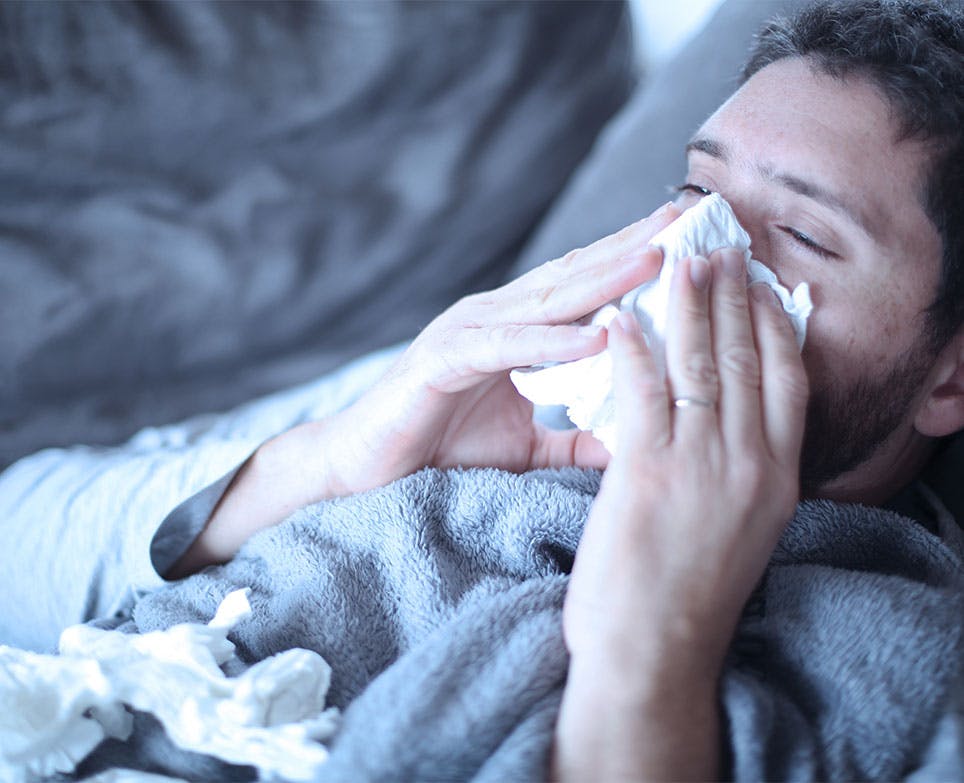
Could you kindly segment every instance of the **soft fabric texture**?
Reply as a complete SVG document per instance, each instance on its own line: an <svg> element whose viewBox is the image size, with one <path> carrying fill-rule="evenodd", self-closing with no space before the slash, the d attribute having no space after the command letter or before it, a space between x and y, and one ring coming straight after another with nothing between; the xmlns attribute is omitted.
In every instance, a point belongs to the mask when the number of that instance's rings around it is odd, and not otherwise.
<svg viewBox="0 0 964 783"><path fill-rule="evenodd" d="M622 3L410 2L41 2L12 0L0 4L0 408L0 468L46 445L117 443L141 428L229 407L267 392L304 382L360 353L410 337L461 295L498 284L524 241L633 84L633 68L626 11Z"/></svg>
<svg viewBox="0 0 964 783"><path fill-rule="evenodd" d="M379 490L310 507L250 541L235 560L141 599L133 620L142 633L183 621L206 621L227 592L250 585L254 614L231 634L242 659L250 663L290 647L317 650L333 666L329 703L345 710L343 724L320 780L544 780L550 738L567 666L559 616L573 553L598 484L598 474L571 469L515 475L490 469L442 472L428 469ZM961 650L964 613L960 559L919 524L888 511L822 502L803 503L776 550L765 578L749 603L728 658L721 691L729 765L735 780L900 779L917 769L919 779L928 779L922 763L946 764L961 752L959 714L955 718L954 687L961 682ZM165 751L148 731L138 738L159 763ZM111 764L112 747L90 762L92 770Z"/></svg>

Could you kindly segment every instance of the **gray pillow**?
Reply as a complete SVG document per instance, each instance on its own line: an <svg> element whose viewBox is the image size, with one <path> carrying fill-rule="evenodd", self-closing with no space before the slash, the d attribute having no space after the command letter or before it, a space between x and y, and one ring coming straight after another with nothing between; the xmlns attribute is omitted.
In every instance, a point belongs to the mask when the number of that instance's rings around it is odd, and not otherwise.
<svg viewBox="0 0 964 783"><path fill-rule="evenodd" d="M681 183L686 172L684 146L704 120L738 87L738 76L752 44L753 36L767 19L806 4L800 0L726 0L706 24L670 61L639 86L630 100L604 130L591 154L583 163L509 273L510 278L577 247L584 246L647 215L658 206L674 197L671 187Z"/></svg>
<svg viewBox="0 0 964 783"><path fill-rule="evenodd" d="M131 3L0 3L0 404L0 466L44 445L117 442L143 425L169 422L200 411L222 409L256 395L315 376L355 354L411 336L458 296L499 282L530 232L632 86L632 57L625 9L621 3L409 2Z"/></svg>

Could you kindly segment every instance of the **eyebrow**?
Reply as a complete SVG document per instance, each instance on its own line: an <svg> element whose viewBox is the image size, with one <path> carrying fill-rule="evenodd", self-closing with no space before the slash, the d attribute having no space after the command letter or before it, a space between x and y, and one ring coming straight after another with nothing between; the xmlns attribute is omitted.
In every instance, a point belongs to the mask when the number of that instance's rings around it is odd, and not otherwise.
<svg viewBox="0 0 964 783"><path fill-rule="evenodd" d="M758 167L764 178L774 181L792 192L810 199L837 212L842 214L873 239L878 239L865 215L836 193L812 181L787 173L775 172L772 167L764 164ZM712 138L696 137L686 145L686 152L702 152L728 165L730 157L726 145Z"/></svg>

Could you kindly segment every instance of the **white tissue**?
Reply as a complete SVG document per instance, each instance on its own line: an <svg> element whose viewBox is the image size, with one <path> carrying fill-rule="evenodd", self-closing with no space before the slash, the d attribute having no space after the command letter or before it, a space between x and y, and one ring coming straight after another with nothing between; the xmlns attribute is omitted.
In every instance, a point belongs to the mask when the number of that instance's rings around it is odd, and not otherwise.
<svg viewBox="0 0 964 783"><path fill-rule="evenodd" d="M671 282L675 265L679 259L699 254L706 256L718 249L733 247L744 251L749 283L760 282L767 284L777 295L794 328L801 350L805 339L807 320L812 309L808 283L799 283L791 294L777 279L773 272L751 256L749 235L740 225L728 203L717 193L702 199L654 237L649 244L663 250L663 263L659 276L593 313L587 322L606 327L619 311L632 311L639 322L657 362L663 367L665 348L664 343ZM537 405L566 405L568 418L580 429L590 430L613 454L617 439L612 382L612 366L610 353L607 349L598 354L575 361L513 370L510 376L519 392Z"/></svg>
<svg viewBox="0 0 964 783"><path fill-rule="evenodd" d="M337 710L323 708L330 680L330 666L316 653L300 649L290 650L257 663L235 679L226 677L219 666L234 656L234 645L226 638L231 626L251 613L245 589L227 595L209 624L181 624L164 631L137 635L101 630L79 624L63 631L59 657L36 654L0 646L0 736L0 781L33 781L58 772L69 772L106 736L126 739L131 729L131 717L125 706L156 716L173 743L184 749L215 756L231 763L256 766L263 778L280 777L292 780L311 780L328 757L326 749L316 741L330 738L337 727Z"/></svg>

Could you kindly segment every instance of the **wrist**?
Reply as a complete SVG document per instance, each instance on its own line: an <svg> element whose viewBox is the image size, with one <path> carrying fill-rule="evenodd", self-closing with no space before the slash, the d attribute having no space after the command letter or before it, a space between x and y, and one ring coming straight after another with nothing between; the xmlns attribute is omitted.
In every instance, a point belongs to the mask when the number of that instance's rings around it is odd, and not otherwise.
<svg viewBox="0 0 964 783"><path fill-rule="evenodd" d="M676 699L685 694L693 698L701 698L716 692L722 668L722 657L713 652L697 649L649 651L632 656L601 649L592 649L571 657L567 685L587 693L587 697L628 710L644 712L651 708L659 709L668 699Z"/></svg>
<svg viewBox="0 0 964 783"><path fill-rule="evenodd" d="M241 467L213 510L204 528L185 553L165 575L169 579L187 576L209 565L227 562L252 535L280 522L298 509L330 496L317 442L316 423L309 423L285 432L261 444Z"/></svg>
<svg viewBox="0 0 964 783"><path fill-rule="evenodd" d="M633 683L642 677L639 688L645 688L652 672L668 682L682 678L707 683L713 683L719 675L736 622L723 622L728 613L720 611L712 621L701 613L689 613L676 605L671 612L659 610L648 612L638 602L633 608L631 617L627 612L595 610L592 625L578 633L572 628L565 629L573 666L610 672L624 683ZM655 603L668 607L669 599Z"/></svg>
<svg viewBox="0 0 964 783"><path fill-rule="evenodd" d="M658 670L650 669L628 681L621 674L605 669L605 664L584 660L571 663L556 729L553 756L554 775L560 780L714 780L719 772L718 706L718 683L716 678L707 678L701 666L692 672L681 666L666 666Z"/></svg>
<svg viewBox="0 0 964 783"><path fill-rule="evenodd" d="M270 489L280 503L291 511L336 496L330 463L324 452L324 446L328 439L324 432L329 422L324 420L302 423L266 441L254 452L249 469L252 480L265 489Z"/></svg>

